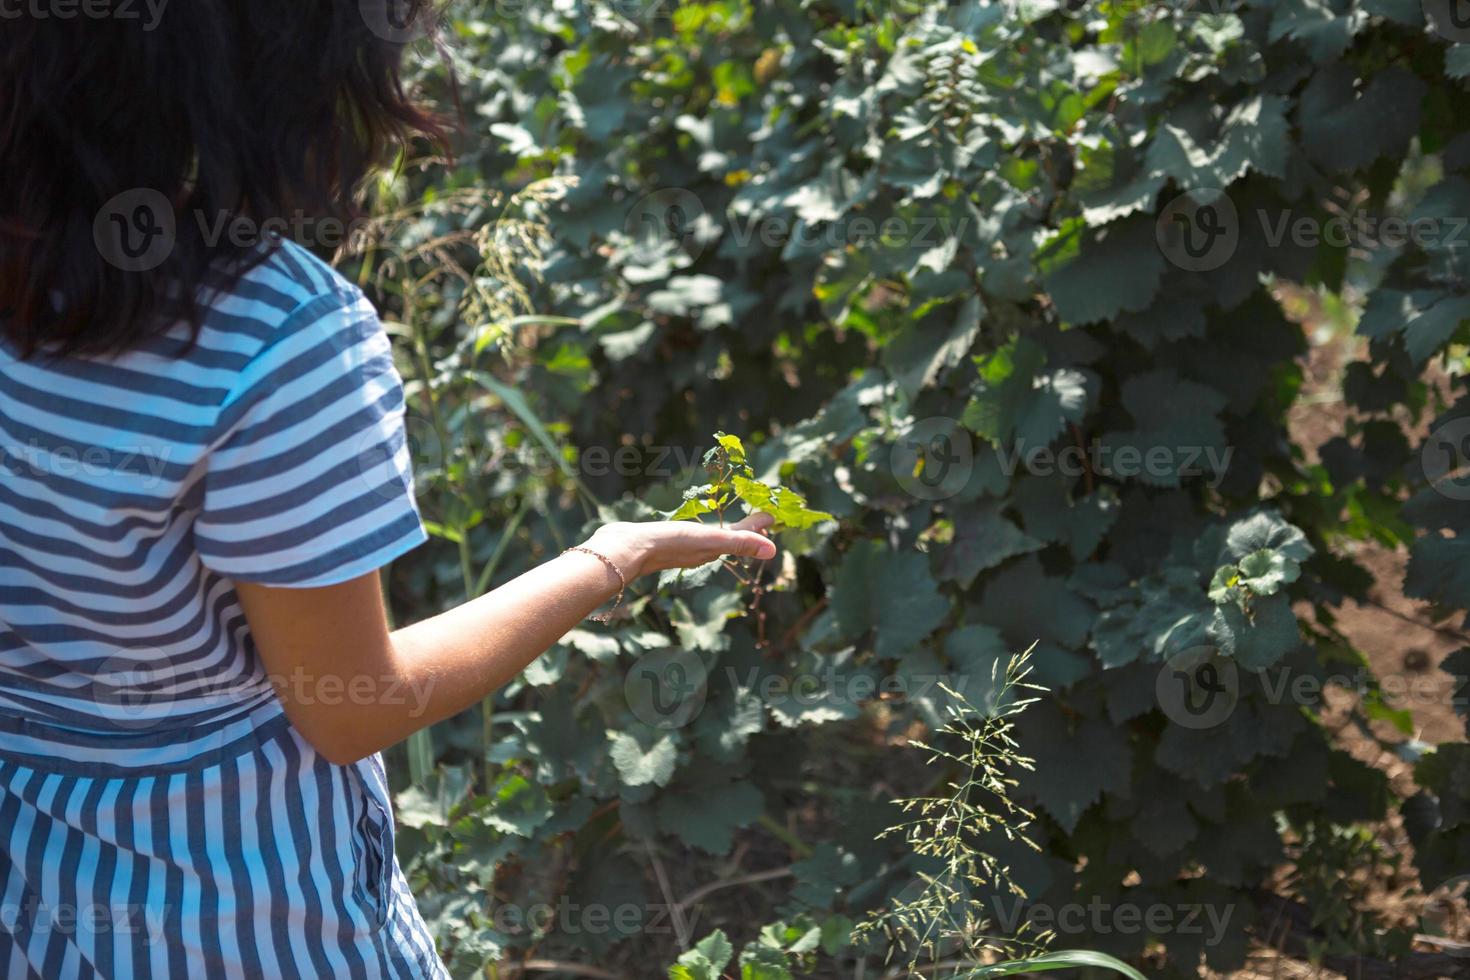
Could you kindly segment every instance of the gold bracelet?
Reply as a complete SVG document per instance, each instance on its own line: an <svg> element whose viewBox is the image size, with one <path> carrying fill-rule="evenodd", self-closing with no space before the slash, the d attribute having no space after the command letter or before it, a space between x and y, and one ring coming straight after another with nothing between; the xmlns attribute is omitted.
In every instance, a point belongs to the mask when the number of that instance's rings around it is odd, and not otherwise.
<svg viewBox="0 0 1470 980"><path fill-rule="evenodd" d="M599 560L616 574L619 580L619 588L612 606L607 612L590 616L594 622L608 623L622 602L627 583L626 577L618 565L606 556L592 549L581 546L574 546L566 549L563 554L571 552L580 552L593 556Z"/></svg>

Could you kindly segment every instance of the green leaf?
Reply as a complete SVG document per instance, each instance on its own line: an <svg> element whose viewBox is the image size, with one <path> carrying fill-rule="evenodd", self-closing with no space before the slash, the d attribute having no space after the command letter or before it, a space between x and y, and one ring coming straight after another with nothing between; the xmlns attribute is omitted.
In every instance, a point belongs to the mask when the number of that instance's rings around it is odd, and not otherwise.
<svg viewBox="0 0 1470 980"><path fill-rule="evenodd" d="M624 784L632 786L649 785L666 786L673 775L677 753L671 738L667 734L646 751L636 738L627 734L619 734L612 738L611 757Z"/></svg>
<svg viewBox="0 0 1470 980"><path fill-rule="evenodd" d="M1418 78L1399 66L1389 66L1361 84L1353 67L1345 62L1335 62L1320 69L1303 90L1297 113L1304 148L1309 158L1333 174L1366 166L1382 156L1401 153L1419 128L1420 108L1428 87Z"/></svg>
<svg viewBox="0 0 1470 980"><path fill-rule="evenodd" d="M1071 498L1073 478L1060 475L1053 477L1028 477L1018 482L1015 493L1016 505L1027 533L1045 541L1065 544L1075 560L1085 559L1096 549L1119 514L1119 503L1115 490L1107 485L1079 499Z"/></svg>
<svg viewBox="0 0 1470 980"><path fill-rule="evenodd" d="M767 946L748 944L741 954L741 980L793 980L788 961L783 951Z"/></svg>
<svg viewBox="0 0 1470 980"><path fill-rule="evenodd" d="M1470 44L1457 44L1445 49L1445 71L1449 77L1460 80L1470 78Z"/></svg>
<svg viewBox="0 0 1470 980"><path fill-rule="evenodd" d="M1083 207L1083 218L1088 226L1099 227L1144 210L1151 210L1155 199L1167 180L1163 175L1147 171L1131 147L1119 147L1109 141L1102 141L1097 147L1082 146L1077 149L1081 168L1074 185Z"/></svg>
<svg viewBox="0 0 1470 980"><path fill-rule="evenodd" d="M1382 288L1372 292L1358 326L1359 333L1376 340L1399 336L1416 365L1421 365L1443 348L1470 317L1470 296L1455 295L1441 290L1419 290L1408 292Z"/></svg>
<svg viewBox="0 0 1470 980"><path fill-rule="evenodd" d="M1208 787L1228 782L1232 776L1253 761L1263 757L1279 759L1291 756L1293 743L1308 723L1293 705L1282 711L1281 706L1259 703L1242 699L1234 707L1224 722L1214 727L1192 728L1177 724L1165 725L1154 750L1154 758L1161 767L1202 787ZM1272 834L1273 846L1279 849L1279 840Z"/></svg>
<svg viewBox="0 0 1470 980"><path fill-rule="evenodd" d="M1470 538L1462 537L1450 538L1434 534L1413 543L1404 580L1404 595L1459 608L1470 608Z"/></svg>
<svg viewBox="0 0 1470 980"><path fill-rule="evenodd" d="M1120 479L1132 479L1155 486L1178 487L1185 479L1215 476L1228 456L1224 429L1217 415L1226 407L1226 397L1214 389L1182 378L1170 369L1157 369L1130 377L1122 386L1121 401L1136 425L1131 431L1107 432L1101 441L1101 468Z"/></svg>
<svg viewBox="0 0 1470 980"><path fill-rule="evenodd" d="M954 538L940 553L937 576L942 580L952 580L967 588L981 572L999 565L1009 558L1041 549L1045 544L1026 533L1001 514L1001 505L995 502L959 505L953 512Z"/></svg>
<svg viewBox="0 0 1470 980"><path fill-rule="evenodd" d="M1165 290L1146 310L1120 315L1113 324L1114 328L1127 334L1151 350L1166 342L1205 335L1206 323L1202 300L1191 292L1184 293Z"/></svg>
<svg viewBox="0 0 1470 980"><path fill-rule="evenodd" d="M1042 807L1054 816L1066 832L1071 833L1076 827L1084 811L1099 800L1104 792L1126 792L1132 764L1132 753L1125 731L1103 720L1083 718L1074 723L1050 702L1043 702L1029 708L1017 723L1018 739L1026 754L1035 760L1035 769L1021 774L1019 789L1035 798Z"/></svg>
<svg viewBox="0 0 1470 980"><path fill-rule="evenodd" d="M851 945L852 935L855 924L847 915L838 914L826 918L822 923L820 929L820 944L823 951L829 956L837 956Z"/></svg>
<svg viewBox="0 0 1470 980"><path fill-rule="evenodd" d="M930 573L926 556L915 551L892 552L880 541L865 539L854 544L843 558L830 589L830 604L843 635L853 639L872 630L875 634L874 649L881 658L902 657L937 627L949 613L950 603L940 592Z"/></svg>
<svg viewBox="0 0 1470 980"><path fill-rule="evenodd" d="M419 829L446 826L451 823L472 789L468 774L460 767L445 767L432 774L426 783L409 787L395 796L395 817L402 825Z"/></svg>
<svg viewBox="0 0 1470 980"><path fill-rule="evenodd" d="M809 908L830 909L844 891L860 879L860 867L856 856L824 841L815 847L811 856L793 864L791 869L797 883L791 898Z"/></svg>
<svg viewBox="0 0 1470 980"><path fill-rule="evenodd" d="M1218 606L1209 633L1222 654L1233 659L1248 670L1262 670L1271 666L1298 647L1300 640L1299 624L1285 595L1276 594L1253 601L1248 613L1235 605Z"/></svg>
<svg viewBox="0 0 1470 980"><path fill-rule="evenodd" d="M1269 31L1269 38L1274 41L1289 37L1302 43L1315 62L1328 62L1341 56L1351 41L1353 35L1367 18L1353 10L1346 16L1338 16L1330 0L1283 0L1275 5Z"/></svg>
<svg viewBox="0 0 1470 980"><path fill-rule="evenodd" d="M940 376L943 371L959 363L972 346L980 330L983 309L979 296L973 295L964 299L954 311L947 327L940 323L950 307L941 307L899 334L883 349L883 361L909 400L915 399Z"/></svg>
<svg viewBox="0 0 1470 980"><path fill-rule="evenodd" d="M1462 647L1443 658L1440 664L1440 670L1450 675L1454 680L1451 690L1451 702L1454 706L1455 711L1466 719L1466 735L1470 738L1470 647Z"/></svg>
<svg viewBox="0 0 1470 980"><path fill-rule="evenodd" d="M1238 567L1229 565L1218 568L1211 581L1208 591L1209 598L1219 606L1231 602L1238 603L1242 601L1244 595L1240 587L1241 583L1241 573Z"/></svg>
<svg viewBox="0 0 1470 980"><path fill-rule="evenodd" d="M1149 146L1145 160L1151 173L1168 177L1182 190L1200 188L1223 189L1250 170L1278 178L1285 176L1288 141L1288 124L1285 116L1286 100L1278 96L1256 96L1234 106L1216 133L1199 141L1186 129L1167 124L1162 126Z"/></svg>
<svg viewBox="0 0 1470 980"><path fill-rule="evenodd" d="M746 782L730 782L668 792L659 797L656 806L658 827L666 833L672 833L687 844L719 857L728 854L732 848L734 831L755 822L761 815L764 804L762 794L753 784Z"/></svg>
<svg viewBox="0 0 1470 980"><path fill-rule="evenodd" d="M1079 648L1085 643L1096 614L1092 605L1068 585L1066 579L1046 573L1036 555L1026 555L989 577L975 611L982 622L1000 629L1014 648L1020 649L1039 639L1072 649ZM1038 619L1033 613L1037 609L1046 609L1047 615ZM1044 672L1045 664L1037 657L1037 669Z"/></svg>
<svg viewBox="0 0 1470 980"><path fill-rule="evenodd" d="M1158 64L1163 61L1175 50L1177 43L1177 33L1173 24L1167 20L1161 19L1147 23L1131 43L1141 63L1146 66Z"/></svg>
<svg viewBox="0 0 1470 980"><path fill-rule="evenodd" d="M808 528L835 519L831 514L811 509L803 496L787 487L771 487L759 481L736 475L731 480L737 497L749 507L751 511L771 514L776 520L776 526L780 529L798 530Z"/></svg>
<svg viewBox="0 0 1470 980"><path fill-rule="evenodd" d="M976 359L980 377L973 396L961 419L965 427L996 444L1014 441L1019 453L1046 448L1070 421L1080 423L1088 408L1094 386L1083 371L1068 368L1046 371L1046 350L1031 337L1019 336L995 351Z"/></svg>
<svg viewBox="0 0 1470 980"><path fill-rule="evenodd" d="M742 440L734 435L720 432L715 434L716 442L725 452L731 463L737 467L747 467L747 459Z"/></svg>
<svg viewBox="0 0 1470 980"><path fill-rule="evenodd" d="M543 787L526 779L520 775L512 773L501 776L489 795L489 805L482 813L482 818L488 826L501 832L527 838L532 837L535 831L553 816L553 808Z"/></svg>
<svg viewBox="0 0 1470 980"><path fill-rule="evenodd" d="M676 965L670 967L668 972L669 980L719 980L734 954L733 947L722 930L715 930L679 957Z"/></svg>
<svg viewBox="0 0 1470 980"><path fill-rule="evenodd" d="M1137 582L1135 593L1123 593L1126 597L1101 614L1091 639L1105 667L1111 668L1134 662L1141 656L1149 660L1158 660L1207 641L1207 631L1214 611L1201 591L1198 579L1191 569L1165 568Z"/></svg>
<svg viewBox="0 0 1470 980"><path fill-rule="evenodd" d="M1072 324L1084 324L1110 319L1125 311L1144 310L1156 297L1164 270L1164 258L1155 243L1153 221L1140 215L1097 228L1089 228L1078 222L1071 224L1037 252L1038 265L1046 288L1062 320Z"/></svg>
<svg viewBox="0 0 1470 980"><path fill-rule="evenodd" d="M1064 969L1091 968L1110 970L1133 980L1147 980L1145 976L1125 963L1107 954L1083 950L1047 952L1029 959L1006 961L963 973L955 974L953 980L989 980L993 978Z"/></svg>
<svg viewBox="0 0 1470 980"><path fill-rule="evenodd" d="M708 514L717 513L719 509L714 499L706 496L688 498L675 510L667 514L667 520L695 520Z"/></svg>
<svg viewBox="0 0 1470 980"><path fill-rule="evenodd" d="M1254 552L1241 559L1239 566L1241 584L1257 595L1274 595L1284 586L1297 580L1301 569L1297 562L1273 549L1266 548Z"/></svg>
<svg viewBox="0 0 1470 980"><path fill-rule="evenodd" d="M1264 511L1230 524L1226 537L1224 554L1237 562L1253 553L1263 550L1271 550L1291 561L1299 563L1305 561L1313 554L1314 550L1300 529L1288 523L1274 512Z"/></svg>

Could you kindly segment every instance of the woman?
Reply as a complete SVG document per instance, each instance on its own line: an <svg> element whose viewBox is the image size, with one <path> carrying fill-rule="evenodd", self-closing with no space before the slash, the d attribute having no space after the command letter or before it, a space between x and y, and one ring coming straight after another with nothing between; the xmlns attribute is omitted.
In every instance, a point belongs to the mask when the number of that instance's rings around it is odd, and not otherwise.
<svg viewBox="0 0 1470 980"><path fill-rule="evenodd" d="M415 506L402 427L403 395L384 332L363 294L277 229L313 229L303 217L344 216L363 177L411 138L439 138L436 122L406 98L397 70L405 29L386 30L384 12L337 0L192 0L162 8L154 21L98 18L31 5L0 28L0 628L0 971L5 977L440 977L444 971L393 857L391 809L378 751L490 694L635 578L666 568L696 566L723 554L771 557L764 516L726 530L689 523L615 524L492 593L440 616L390 633L377 569L425 539Z"/></svg>

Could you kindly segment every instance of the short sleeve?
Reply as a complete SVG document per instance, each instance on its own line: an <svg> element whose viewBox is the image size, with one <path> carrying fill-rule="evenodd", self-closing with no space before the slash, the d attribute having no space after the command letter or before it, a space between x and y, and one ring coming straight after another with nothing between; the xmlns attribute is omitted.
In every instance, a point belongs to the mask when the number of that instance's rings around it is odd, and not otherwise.
<svg viewBox="0 0 1470 980"><path fill-rule="evenodd" d="M220 410L215 436L204 461L203 494L194 528L195 547L205 566L230 579L276 586L317 587L346 581L381 567L426 539L414 496L410 455L405 435L403 386L393 363L390 341L371 305L360 292L344 283L340 292L312 300L297 309L247 365Z"/></svg>

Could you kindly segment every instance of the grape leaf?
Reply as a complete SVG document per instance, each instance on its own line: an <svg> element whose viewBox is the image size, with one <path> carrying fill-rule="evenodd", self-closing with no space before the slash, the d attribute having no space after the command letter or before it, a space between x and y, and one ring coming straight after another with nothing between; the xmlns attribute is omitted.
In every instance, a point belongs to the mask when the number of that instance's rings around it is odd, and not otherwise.
<svg viewBox="0 0 1470 980"><path fill-rule="evenodd" d="M732 476L732 484L738 498L748 505L751 511L771 514L776 520L778 527L785 529L804 529L834 519L830 513L810 509L803 495L786 487L769 487L763 483L738 475Z"/></svg>
<svg viewBox="0 0 1470 980"><path fill-rule="evenodd" d="M1071 224L1038 251L1038 261L1046 288L1061 317L1068 323L1084 324L1112 318L1125 311L1144 310L1156 297L1164 270L1164 258L1155 244L1152 219L1137 215L1099 228L1089 228L1080 223Z"/></svg>
<svg viewBox="0 0 1470 980"><path fill-rule="evenodd" d="M1132 765L1132 753L1123 730L1099 719L1085 718L1073 725L1050 701L1029 707L1017 722L1018 738L1026 753L1035 760L1035 769L1021 775L1018 790L1030 795L1070 833L1075 829L1083 813L1106 792L1126 792Z"/></svg>
<svg viewBox="0 0 1470 980"><path fill-rule="evenodd" d="M1321 68L1305 87L1298 105L1297 119L1306 153L1315 162L1334 174L1365 166L1382 156L1401 152L1418 129L1422 101L1427 89L1425 83L1401 67L1391 66L1374 75L1360 87L1355 68L1344 62L1335 62Z"/></svg>
<svg viewBox="0 0 1470 980"><path fill-rule="evenodd" d="M1215 389L1183 379L1170 369L1158 369L1129 377L1122 385L1121 402L1135 423L1134 430L1108 432L1102 439L1100 467L1117 477L1135 479L1154 486L1177 487L1185 478L1209 475L1226 450L1225 432L1218 415L1226 406L1226 398Z"/></svg>
<svg viewBox="0 0 1470 980"><path fill-rule="evenodd" d="M1371 338L1382 339L1396 335L1402 335L1404 346L1417 365L1422 365L1452 338L1470 315L1470 296L1457 296L1441 290L1419 290L1408 292L1384 288L1375 291L1369 299L1358 327L1360 333Z"/></svg>
<svg viewBox="0 0 1470 980"><path fill-rule="evenodd" d="M669 980L719 980L734 954L733 947L723 931L717 929L700 941L691 949L680 955L676 964L670 967L668 973Z"/></svg>
<svg viewBox="0 0 1470 980"><path fill-rule="evenodd" d="M958 305L947 328L930 324L941 317L940 310L930 313L884 348L883 360L904 393L913 400L945 370L957 364L969 350L980 330L983 307L979 295L971 295Z"/></svg>
<svg viewBox="0 0 1470 980"><path fill-rule="evenodd" d="M1300 642L1299 624L1285 595L1278 594L1264 597L1252 602L1249 614L1234 604L1218 606L1208 633L1222 653L1247 669L1258 670L1271 666L1296 648Z"/></svg>
<svg viewBox="0 0 1470 980"><path fill-rule="evenodd" d="M662 831L676 835L686 843L716 856L728 855L732 847L734 831L755 821L763 811L764 801L760 791L752 782L709 783L666 793L659 797L656 804L657 824Z"/></svg>
<svg viewBox="0 0 1470 980"><path fill-rule="evenodd" d="M1288 128L1285 116L1286 100L1280 96L1258 96L1234 105L1218 130L1207 139L1197 140L1188 130L1167 123L1160 127L1147 152L1146 161L1151 173L1169 177L1183 190L1198 188L1220 189L1226 187L1250 170L1276 177L1282 177L1285 172Z"/></svg>
<svg viewBox="0 0 1470 980"><path fill-rule="evenodd" d="M1046 447L1063 429L1067 423L1080 421L1087 410L1095 385L1086 373L1070 367L1045 371L1047 352L1035 339L1021 335L993 352L976 359L980 377L973 396L962 417L962 424L994 444L1014 439L1019 452Z"/></svg>
<svg viewBox="0 0 1470 980"><path fill-rule="evenodd" d="M914 551L892 552L879 541L868 539L855 543L844 557L829 592L830 603L844 636L855 638L871 630L875 633L874 647L879 657L892 658L902 656L937 627L949 613L950 605L930 575L927 556Z"/></svg>
<svg viewBox="0 0 1470 980"><path fill-rule="evenodd" d="M1404 594L1410 597L1423 599L1459 608L1470 607L1470 539L1462 537L1451 538L1434 535L1420 539L1411 547L1410 558L1404 580Z"/></svg>
<svg viewBox="0 0 1470 980"><path fill-rule="evenodd" d="M646 751L634 736L627 734L617 734L611 741L611 757L624 783L630 786L652 785L666 786L673 775L677 753L672 739L666 735Z"/></svg>
<svg viewBox="0 0 1470 980"><path fill-rule="evenodd" d="M1274 595L1284 586L1297 580L1300 573L1300 565L1280 552L1269 548L1254 551L1243 558L1239 562L1240 584L1258 595Z"/></svg>
<svg viewBox="0 0 1470 980"><path fill-rule="evenodd" d="M1304 533L1271 511L1261 511L1229 525L1221 558L1238 561L1253 553L1268 549L1294 562L1303 562L1315 552Z"/></svg>
<svg viewBox="0 0 1470 980"><path fill-rule="evenodd" d="M792 864L791 870L797 882L791 896L793 900L805 906L818 909L831 909L844 890L858 882L860 873L856 856L830 843L823 842L814 848L810 856Z"/></svg>
<svg viewBox="0 0 1470 980"><path fill-rule="evenodd" d="M994 501L958 506L953 512L954 538L940 553L937 574L940 579L957 581L962 587L968 587L979 573L1002 563L1008 558L1041 549L1044 544L1021 530L1001 513L1001 506Z"/></svg>

